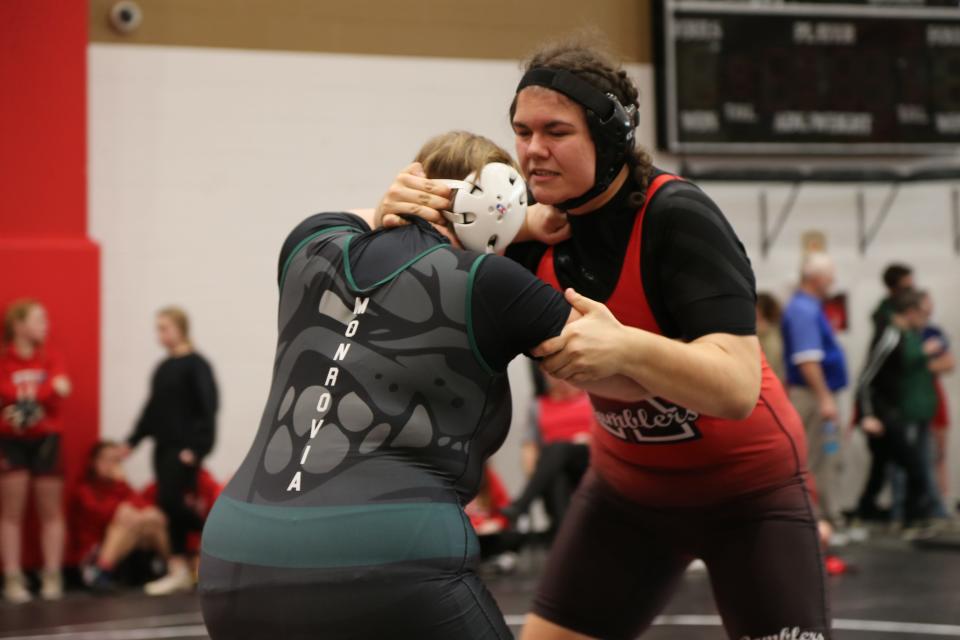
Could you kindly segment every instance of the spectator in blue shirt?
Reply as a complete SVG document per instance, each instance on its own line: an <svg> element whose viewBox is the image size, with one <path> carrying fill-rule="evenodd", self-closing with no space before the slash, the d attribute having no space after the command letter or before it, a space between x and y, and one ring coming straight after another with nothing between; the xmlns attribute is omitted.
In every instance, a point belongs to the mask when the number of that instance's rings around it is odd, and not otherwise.
<svg viewBox="0 0 960 640"><path fill-rule="evenodd" d="M782 321L785 360L789 395L804 424L808 442L808 463L818 486L822 516L836 528L842 524L837 485L839 460L838 412L835 394L847 385L848 379L845 357L832 328L823 310L823 300L827 298L835 279L835 269L832 259L824 253L814 252L805 256L801 270L801 281L798 289L784 310Z"/></svg>

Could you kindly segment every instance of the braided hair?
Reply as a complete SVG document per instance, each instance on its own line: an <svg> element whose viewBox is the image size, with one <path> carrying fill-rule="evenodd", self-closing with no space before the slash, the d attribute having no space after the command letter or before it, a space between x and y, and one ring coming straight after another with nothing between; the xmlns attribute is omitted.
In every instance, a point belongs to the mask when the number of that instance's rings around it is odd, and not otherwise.
<svg viewBox="0 0 960 640"><path fill-rule="evenodd" d="M543 46L530 56L523 64L524 72L541 67L564 70L577 76L603 92L614 94L624 107L634 105L639 113L639 91L622 66L602 47L594 43L595 37L590 34L557 41ZM630 195L630 206L641 207L645 198L645 193L654 168L648 151L637 145L628 155L627 162L634 174L634 178L641 190ZM510 107L511 121L515 113L517 100L516 95Z"/></svg>

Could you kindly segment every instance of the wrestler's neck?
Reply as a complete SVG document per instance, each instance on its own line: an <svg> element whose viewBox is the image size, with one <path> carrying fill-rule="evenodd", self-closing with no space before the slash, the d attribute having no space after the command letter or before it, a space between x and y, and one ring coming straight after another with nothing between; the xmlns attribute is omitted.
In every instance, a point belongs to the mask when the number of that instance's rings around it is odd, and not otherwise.
<svg viewBox="0 0 960 640"><path fill-rule="evenodd" d="M590 214L600 209L616 196L627 180L629 167L625 164L607 189L603 192L583 205L574 209L567 211L568 215L573 215L577 216Z"/></svg>

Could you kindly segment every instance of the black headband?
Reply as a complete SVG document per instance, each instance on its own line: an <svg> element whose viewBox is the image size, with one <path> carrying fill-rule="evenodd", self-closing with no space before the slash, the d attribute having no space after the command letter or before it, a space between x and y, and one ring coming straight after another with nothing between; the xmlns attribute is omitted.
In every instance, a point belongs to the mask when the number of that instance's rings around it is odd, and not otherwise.
<svg viewBox="0 0 960 640"><path fill-rule="evenodd" d="M601 120L605 120L611 116L615 108L609 96L588 82L565 70L542 67L537 67L526 72L517 87L516 93L529 86L541 86L562 93L584 107L594 112Z"/></svg>

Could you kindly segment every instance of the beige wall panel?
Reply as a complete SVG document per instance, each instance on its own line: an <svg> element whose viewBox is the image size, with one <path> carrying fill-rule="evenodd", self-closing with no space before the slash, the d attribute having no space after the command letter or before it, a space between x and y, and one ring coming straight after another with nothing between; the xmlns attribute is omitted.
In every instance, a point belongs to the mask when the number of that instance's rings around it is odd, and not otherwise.
<svg viewBox="0 0 960 640"><path fill-rule="evenodd" d="M630 62L650 61L650 0L562 0L459 2L444 0L418 0L410 3L385 0L355 0L348 2L327 2L319 0L138 0L145 19L134 34L122 35L110 26L108 15L115 0L90 0L90 39L94 42L217 47L231 48L473 58L512 59L521 58L538 42L590 26L598 28L613 50Z"/></svg>

